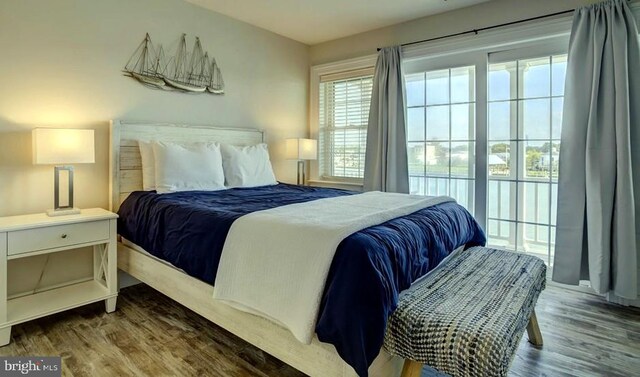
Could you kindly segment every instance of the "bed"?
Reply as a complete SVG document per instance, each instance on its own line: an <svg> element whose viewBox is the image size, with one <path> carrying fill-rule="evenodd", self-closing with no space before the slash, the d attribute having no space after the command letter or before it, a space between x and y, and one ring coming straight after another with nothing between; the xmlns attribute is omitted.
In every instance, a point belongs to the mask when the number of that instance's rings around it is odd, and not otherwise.
<svg viewBox="0 0 640 377"><path fill-rule="evenodd" d="M240 311L212 298L213 286L224 239L232 223L244 214L269 208L329 197L353 195L341 190L306 188L285 184L247 189L232 189L221 192L191 192L160 195L142 190L138 141L158 140L187 142L205 140L240 145L254 144L264 141L264 133L257 130L140 123L113 121L111 128L111 208L121 213L119 231L124 237L118 248L118 264L121 269L226 329L303 372L313 376L349 376L358 375L385 376L399 375L402 361L392 358L380 349L387 317L397 301L397 294L414 280L433 268L456 247L482 245L485 235L468 213L455 203L444 203L429 209L428 213L417 213L363 230L345 239L337 249L326 284L316 327L317 336L308 345L298 342L289 331L269 320ZM403 256L402 250L414 247L421 242L418 248L429 249L424 258ZM403 242L403 232L418 232L425 231L420 237ZM174 237L188 231L190 242L185 245L183 237ZM373 254L368 250L376 247L387 251ZM200 231L193 231L199 227L211 227ZM393 285L373 289L376 285ZM376 260L384 253L384 261ZM397 242L387 242L395 237Z"/></svg>

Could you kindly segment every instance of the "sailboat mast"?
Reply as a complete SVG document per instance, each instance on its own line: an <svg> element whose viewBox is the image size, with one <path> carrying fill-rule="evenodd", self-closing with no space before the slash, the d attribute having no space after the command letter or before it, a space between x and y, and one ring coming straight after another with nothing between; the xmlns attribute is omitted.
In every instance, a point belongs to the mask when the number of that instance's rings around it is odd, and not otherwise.
<svg viewBox="0 0 640 377"><path fill-rule="evenodd" d="M139 73L143 74L146 73L148 52L148 33L145 39L145 44L142 53L142 59L141 57L142 62Z"/></svg>
<svg viewBox="0 0 640 377"><path fill-rule="evenodd" d="M182 68L184 55L186 54L186 34L182 33L181 40L178 48L176 58L175 56L176 61L174 77L177 81L180 77L180 68Z"/></svg>
<svg viewBox="0 0 640 377"><path fill-rule="evenodd" d="M202 57L200 76L200 85L207 85L209 80L210 75L209 64L209 59L208 52L205 52L203 59Z"/></svg>
<svg viewBox="0 0 640 377"><path fill-rule="evenodd" d="M188 72L186 76L186 81L192 83L198 83L199 79L198 74L198 64L202 64L202 49L199 37L196 36L194 46L191 55L188 68Z"/></svg>
<svg viewBox="0 0 640 377"><path fill-rule="evenodd" d="M213 88L215 81L215 73L217 66L216 59L214 58L213 57L210 70L211 72L211 76L209 86Z"/></svg>
<svg viewBox="0 0 640 377"><path fill-rule="evenodd" d="M163 49L162 45L159 45L158 52L156 56L156 59L155 66L153 69L153 73L157 75L159 74L160 64L163 53Z"/></svg>

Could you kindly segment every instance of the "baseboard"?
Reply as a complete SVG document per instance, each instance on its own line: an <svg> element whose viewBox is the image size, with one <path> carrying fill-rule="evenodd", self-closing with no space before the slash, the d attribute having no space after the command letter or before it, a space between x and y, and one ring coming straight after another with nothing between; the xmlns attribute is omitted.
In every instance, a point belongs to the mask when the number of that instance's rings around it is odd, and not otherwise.
<svg viewBox="0 0 640 377"><path fill-rule="evenodd" d="M611 293L606 293L605 297L609 302L625 306L638 307L640 308L640 299L632 300L627 299L619 297Z"/></svg>
<svg viewBox="0 0 640 377"><path fill-rule="evenodd" d="M622 298L616 296L611 293L603 294L599 294L594 291L590 286L586 285L578 285L578 286L563 284L552 281L550 277L547 280L547 284L553 286L568 290L573 291L589 294L602 297L608 301L608 302L624 306L640 307L640 299L634 300L630 300Z"/></svg>

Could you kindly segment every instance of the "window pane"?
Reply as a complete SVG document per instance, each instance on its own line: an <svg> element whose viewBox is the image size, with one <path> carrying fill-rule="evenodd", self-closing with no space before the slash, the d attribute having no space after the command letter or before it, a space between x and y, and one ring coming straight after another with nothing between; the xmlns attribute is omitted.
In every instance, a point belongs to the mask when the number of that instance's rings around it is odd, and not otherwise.
<svg viewBox="0 0 640 377"><path fill-rule="evenodd" d="M551 147L552 148L551 153L551 167L552 181L557 182L559 175L559 156L561 145L560 141L553 139Z"/></svg>
<svg viewBox="0 0 640 377"><path fill-rule="evenodd" d="M546 97L550 96L550 57L545 57L545 58L521 60L518 63L519 70L520 90L519 98L529 98Z"/></svg>
<svg viewBox="0 0 640 377"><path fill-rule="evenodd" d="M489 143L489 153L487 157L489 176L493 178L496 177L509 178L513 175L515 176L516 167L511 165L516 161L512 161L511 152L516 153L518 143L506 141L504 142L495 142Z"/></svg>
<svg viewBox="0 0 640 377"><path fill-rule="evenodd" d="M562 124L563 106L564 101L563 97L552 98L552 139L560 139L561 137Z"/></svg>
<svg viewBox="0 0 640 377"><path fill-rule="evenodd" d="M334 155L335 153L333 170L343 177L362 177L363 172L364 152L360 144L360 134L361 130L345 129L334 131L335 142L334 140Z"/></svg>
<svg viewBox="0 0 640 377"><path fill-rule="evenodd" d="M408 155L409 175L424 175L425 171L425 142L419 142L421 143L410 142L408 145Z"/></svg>
<svg viewBox="0 0 640 377"><path fill-rule="evenodd" d="M519 194L523 199L519 201L518 216L518 220L525 222L539 224L549 224L550 222L549 210L550 202L550 185L546 183L519 183Z"/></svg>
<svg viewBox="0 0 640 377"><path fill-rule="evenodd" d="M552 96L564 96L564 87L566 74L567 60L567 55L562 55L560 56L553 56L552 59Z"/></svg>
<svg viewBox="0 0 640 377"><path fill-rule="evenodd" d="M548 258L549 226L543 226L519 223L519 226L523 235L522 239L520 240L518 249L528 253L539 257L548 263Z"/></svg>
<svg viewBox="0 0 640 377"><path fill-rule="evenodd" d="M426 195L426 182L425 177L421 176L410 176L409 180L410 186L410 194L413 195Z"/></svg>
<svg viewBox="0 0 640 377"><path fill-rule="evenodd" d="M524 161L524 169L520 169L520 179L533 180L542 180L546 182L549 182L552 167L555 162L551 160L552 156L553 145L551 141L529 141L527 142L521 142L519 148L522 154L522 161Z"/></svg>
<svg viewBox="0 0 640 377"><path fill-rule="evenodd" d="M517 68L517 62L509 62L507 63L491 64L489 68L489 100L494 101L516 99L517 78L516 74Z"/></svg>
<svg viewBox="0 0 640 377"><path fill-rule="evenodd" d="M474 178L475 143L471 142L453 142L451 145L451 151L450 155L451 163L451 176Z"/></svg>
<svg viewBox="0 0 640 377"><path fill-rule="evenodd" d="M499 214L499 209L500 181L488 181L488 203L487 214L488 218L498 218Z"/></svg>
<svg viewBox="0 0 640 377"><path fill-rule="evenodd" d="M552 184L551 187L551 212L550 221L551 225L556 225L557 217L557 205L558 189L558 185L556 184Z"/></svg>
<svg viewBox="0 0 640 377"><path fill-rule="evenodd" d="M449 179L450 188L450 192L449 196L453 197L458 203L469 210L473 209L474 205L474 180L458 179Z"/></svg>
<svg viewBox="0 0 640 377"><path fill-rule="evenodd" d="M468 67L456 68L451 70L451 103L456 103L471 102L475 101L475 66Z"/></svg>
<svg viewBox="0 0 640 377"><path fill-rule="evenodd" d="M489 120L488 124L489 140L507 140L516 138L517 127L516 126L517 116L516 101L506 101L504 102L499 102L489 103Z"/></svg>
<svg viewBox="0 0 640 377"><path fill-rule="evenodd" d="M425 106L425 80L424 73L417 74L407 75L405 79L406 83L407 105L408 107L417 106Z"/></svg>
<svg viewBox="0 0 640 377"><path fill-rule="evenodd" d="M449 140L449 106L430 106L426 108L426 132L427 140Z"/></svg>
<svg viewBox="0 0 640 377"><path fill-rule="evenodd" d="M516 191L516 183L514 182L489 180L488 201L488 218L508 220L514 218L515 211Z"/></svg>
<svg viewBox="0 0 640 377"><path fill-rule="evenodd" d="M449 195L449 179L444 178L426 177L426 183L427 191L426 195L432 196L436 196Z"/></svg>
<svg viewBox="0 0 640 377"><path fill-rule="evenodd" d="M442 70L438 71L426 72L426 105L444 104L449 103L449 70Z"/></svg>
<svg viewBox="0 0 640 377"><path fill-rule="evenodd" d="M451 106L451 140L471 140L475 139L475 104L460 104Z"/></svg>
<svg viewBox="0 0 640 377"><path fill-rule="evenodd" d="M408 141L425 141L425 130L424 107L418 107L416 108L409 108L407 111L408 122L407 126L408 130Z"/></svg>
<svg viewBox="0 0 640 377"><path fill-rule="evenodd" d="M516 233L516 225L517 224L505 221L488 220L487 227L488 244L513 250L515 249Z"/></svg>
<svg viewBox="0 0 640 377"><path fill-rule="evenodd" d="M550 139L550 99L534 99L532 100L524 100L520 101L520 109L522 129L521 139Z"/></svg>
<svg viewBox="0 0 640 377"><path fill-rule="evenodd" d="M450 154L448 142L428 142L426 145L426 173L429 175L449 175L449 156Z"/></svg>

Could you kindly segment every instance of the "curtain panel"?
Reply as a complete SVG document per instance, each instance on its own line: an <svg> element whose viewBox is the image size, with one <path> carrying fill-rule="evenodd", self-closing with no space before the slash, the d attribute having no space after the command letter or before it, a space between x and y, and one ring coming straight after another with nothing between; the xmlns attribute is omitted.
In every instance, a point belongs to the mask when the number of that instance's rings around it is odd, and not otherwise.
<svg viewBox="0 0 640 377"><path fill-rule="evenodd" d="M638 293L638 248L640 241L640 56L637 24L626 0L612 0L576 10L573 21L566 78L563 127L561 137L557 227L553 280L561 283L577 285L580 280L589 280L593 289L599 293L611 292L617 296L634 300Z"/></svg>
<svg viewBox="0 0 640 377"><path fill-rule="evenodd" d="M400 45L381 49L378 56L373 81L373 88L368 122L364 180L364 191L378 191L408 193L409 189L406 126L406 99L404 77L402 65L402 54Z"/></svg>

